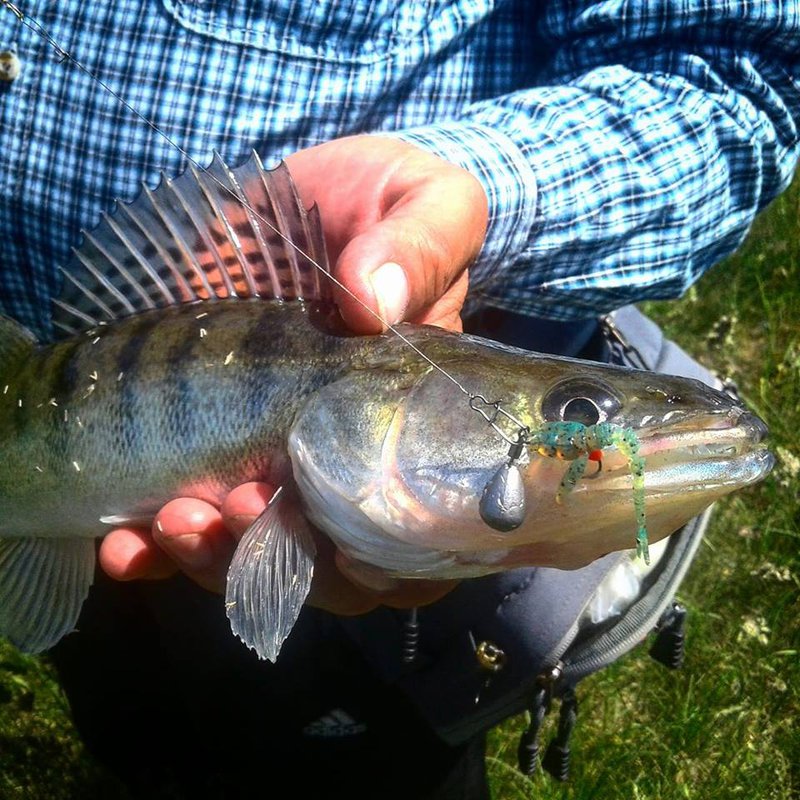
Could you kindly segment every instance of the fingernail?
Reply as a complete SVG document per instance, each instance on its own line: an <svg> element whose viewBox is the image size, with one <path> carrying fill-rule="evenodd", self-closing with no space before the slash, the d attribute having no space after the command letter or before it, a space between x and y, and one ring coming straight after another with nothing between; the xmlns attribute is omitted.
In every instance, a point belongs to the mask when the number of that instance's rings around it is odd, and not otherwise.
<svg viewBox="0 0 800 800"><path fill-rule="evenodd" d="M409 291L407 279L404 270L399 264L392 262L387 262L375 269L369 277L378 305L378 312L385 323L389 325L394 325L403 319L409 303Z"/></svg>

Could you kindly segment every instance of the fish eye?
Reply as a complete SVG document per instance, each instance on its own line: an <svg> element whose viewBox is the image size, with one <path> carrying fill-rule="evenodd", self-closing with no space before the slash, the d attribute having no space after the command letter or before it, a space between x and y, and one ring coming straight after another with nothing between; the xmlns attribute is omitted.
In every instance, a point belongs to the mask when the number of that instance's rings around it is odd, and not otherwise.
<svg viewBox="0 0 800 800"><path fill-rule="evenodd" d="M569 400L564 406L561 416L564 421L570 421L579 422L585 425L593 425L600 421L600 410L591 399L582 397Z"/></svg>
<svg viewBox="0 0 800 800"><path fill-rule="evenodd" d="M542 415L546 421L563 421L576 422L589 426L613 418L622 405L622 401L610 387L598 380L570 379L555 385L543 398L541 406Z"/></svg>

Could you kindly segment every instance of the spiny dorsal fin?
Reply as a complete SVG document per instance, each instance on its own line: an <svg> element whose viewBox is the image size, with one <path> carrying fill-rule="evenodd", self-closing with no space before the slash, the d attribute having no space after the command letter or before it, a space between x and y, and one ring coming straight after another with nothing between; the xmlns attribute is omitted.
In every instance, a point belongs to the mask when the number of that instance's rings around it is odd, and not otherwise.
<svg viewBox="0 0 800 800"><path fill-rule="evenodd" d="M316 205L306 212L285 163L267 172L254 152L248 161L235 169L228 168L217 153L206 171L192 166L177 179L162 178L155 190L145 186L138 198L129 204L119 204L115 213L103 216L98 228L87 234L63 272L64 280L61 295L54 301L53 322L58 336L70 335L108 321L151 309L200 300L211 301L226 297L292 300L330 299L330 284L306 255L327 272L328 267L320 218Z"/></svg>

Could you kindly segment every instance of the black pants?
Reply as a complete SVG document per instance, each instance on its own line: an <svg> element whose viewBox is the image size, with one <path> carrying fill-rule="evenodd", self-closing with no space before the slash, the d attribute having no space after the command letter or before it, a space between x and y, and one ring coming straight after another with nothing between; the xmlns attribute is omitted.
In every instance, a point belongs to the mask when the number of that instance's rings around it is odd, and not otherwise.
<svg viewBox="0 0 800 800"><path fill-rule="evenodd" d="M278 796L277 783L287 780L293 797L479 800L489 797L484 766L484 736L453 748L440 741L400 692L380 682L332 616L306 607L275 665L260 661L232 636L221 599L180 578L161 582L120 584L98 575L76 633L69 635L51 653L71 705L75 722L90 751L125 782L136 797L223 798Z"/></svg>

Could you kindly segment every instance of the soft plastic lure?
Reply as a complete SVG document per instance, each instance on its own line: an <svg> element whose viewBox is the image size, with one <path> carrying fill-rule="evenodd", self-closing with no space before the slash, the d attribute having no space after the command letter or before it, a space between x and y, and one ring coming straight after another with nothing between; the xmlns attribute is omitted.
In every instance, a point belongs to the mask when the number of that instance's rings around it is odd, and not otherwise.
<svg viewBox="0 0 800 800"><path fill-rule="evenodd" d="M572 461L558 488L556 498L560 504L584 475L589 461L596 461L602 469L602 450L614 446L627 460L633 479L633 500L637 523L636 554L650 564L645 512L644 478L645 462L639 451L640 445L639 439L633 429L604 422L588 425L572 421L547 422L534 432L519 423L506 413L520 428L516 442L512 443L508 459L487 485L480 503L480 513L485 522L496 529L506 531L512 530L521 524L525 515L524 485L518 468L518 462L526 448L543 456Z"/></svg>
<svg viewBox="0 0 800 800"><path fill-rule="evenodd" d="M527 445L541 455L572 461L559 486L557 493L557 502L563 502L564 496L570 492L585 473L589 460L597 461L602 468L602 449L613 446L626 458L633 480L633 501L637 524L636 552L648 565L650 561L645 513L644 482L645 462L639 451L639 438L633 430L606 422L602 422L588 426L578 422L548 422L538 430L526 435Z"/></svg>

